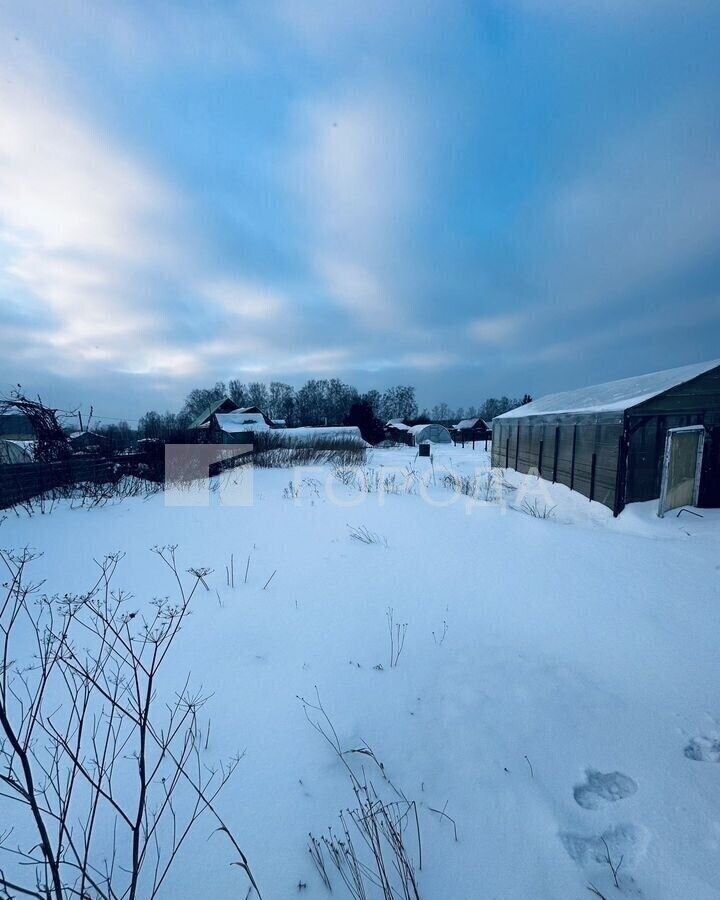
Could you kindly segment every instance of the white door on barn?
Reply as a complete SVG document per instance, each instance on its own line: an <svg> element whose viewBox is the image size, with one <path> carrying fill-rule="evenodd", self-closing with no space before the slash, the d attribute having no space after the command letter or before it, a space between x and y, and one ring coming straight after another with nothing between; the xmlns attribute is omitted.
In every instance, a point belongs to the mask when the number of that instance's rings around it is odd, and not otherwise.
<svg viewBox="0 0 720 900"><path fill-rule="evenodd" d="M684 506L693 506L697 504L700 486L705 430L703 426L691 426L682 428L668 429L666 439L658 514L661 518L666 511Z"/></svg>

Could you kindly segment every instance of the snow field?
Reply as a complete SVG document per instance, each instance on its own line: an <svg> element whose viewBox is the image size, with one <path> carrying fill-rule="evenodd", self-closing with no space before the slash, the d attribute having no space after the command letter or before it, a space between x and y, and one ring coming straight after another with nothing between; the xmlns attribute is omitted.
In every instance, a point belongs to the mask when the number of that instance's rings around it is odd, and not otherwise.
<svg viewBox="0 0 720 900"><path fill-rule="evenodd" d="M514 488L500 505L450 498L442 473L470 474L488 464L484 451L436 446L433 460L419 460L409 447L372 452L366 469L402 471L411 465L430 486L414 493L363 494L328 471L297 473L298 491L289 490L289 470L256 470L251 507L224 506L216 493L207 506L169 507L160 496L92 510L72 510L60 503L51 515L7 519L0 527L0 546L34 546L45 554L34 566L51 591L82 591L91 580L92 559L119 549L127 553L116 580L141 603L172 592L171 579L148 548L177 543L180 565L212 568L166 668L166 684L183 682L187 672L212 696L208 762L244 750L244 760L218 803L249 859L266 900L328 897L307 853L307 833L322 834L354 800L345 768L306 720L298 696L314 699L316 688L345 748L369 745L394 783L419 807L424 868L418 875L423 900L515 900L589 897L588 882L609 897L720 898L720 703L716 680L720 607L717 511L657 520L653 503L629 508L619 517L560 486L525 482L515 473L504 474ZM208 821L197 829L167 887L167 897L244 897L246 884ZM387 609L408 628L397 666L390 668ZM518 510L520 494L553 509L551 519L537 519ZM352 529L364 529L379 542L357 541ZM366 770L380 790L384 780L366 760ZM233 555L235 588L227 586L226 569ZM618 891L605 855L620 869ZM451 822L430 809L445 811L457 824L457 843ZM344 890L329 866L336 897Z"/></svg>

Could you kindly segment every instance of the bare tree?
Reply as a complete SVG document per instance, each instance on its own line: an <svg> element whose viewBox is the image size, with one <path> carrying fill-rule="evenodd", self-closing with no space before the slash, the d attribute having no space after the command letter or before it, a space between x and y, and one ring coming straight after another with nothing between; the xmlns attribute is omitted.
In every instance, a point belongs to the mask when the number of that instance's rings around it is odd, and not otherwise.
<svg viewBox="0 0 720 900"><path fill-rule="evenodd" d="M191 691L187 681L168 703L159 708L157 690L160 671L181 628L201 578L196 574L186 587L177 567L174 546L154 550L173 575L178 599L153 600L149 614L129 608L133 597L111 586L122 554L105 557L92 588L84 595L49 596L41 592L42 584L28 580L35 553L0 551L8 576L0 603L0 800L17 806L17 839L12 842L13 828L0 836L0 899L20 896L51 900L151 900L158 895L190 832L201 816L208 812L231 842L252 889L259 893L246 858L215 809L214 801L234 771L240 756L209 769L201 758L202 743L198 715L207 698Z"/></svg>

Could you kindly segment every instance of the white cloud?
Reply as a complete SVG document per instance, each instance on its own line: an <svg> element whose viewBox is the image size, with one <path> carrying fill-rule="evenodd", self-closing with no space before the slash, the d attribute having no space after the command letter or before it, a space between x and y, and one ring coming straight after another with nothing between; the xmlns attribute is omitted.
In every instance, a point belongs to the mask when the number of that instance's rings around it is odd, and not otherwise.
<svg viewBox="0 0 720 900"><path fill-rule="evenodd" d="M383 288L374 273L359 263L329 256L319 258L316 263L317 269L323 279L331 297L354 313L356 317L372 328L385 328L393 314Z"/></svg>
<svg viewBox="0 0 720 900"><path fill-rule="evenodd" d="M309 136L292 171L295 189L299 194L308 224L309 257L332 299L365 326L390 329L399 326L405 313L394 275L395 267L420 187L414 170L418 137L417 117L411 103L394 94L391 89L364 86L305 105L299 115L299 132Z"/></svg>
<svg viewBox="0 0 720 900"><path fill-rule="evenodd" d="M91 129L52 86L32 56L3 54L0 69L3 88L0 95L0 240L5 246L5 274L19 290L35 298L44 312L48 348L76 363L82 358L119 359L122 353L132 349L134 340L150 333L158 324L157 317L133 297L126 274L169 263L176 251L167 240L161 222L179 213L179 199L156 176L120 152L96 129Z"/></svg>
<svg viewBox="0 0 720 900"><path fill-rule="evenodd" d="M510 314L476 319L470 323L468 330L473 339L481 344L500 346L520 333L525 320L524 316L517 314Z"/></svg>
<svg viewBox="0 0 720 900"><path fill-rule="evenodd" d="M11 296L6 309L30 305L33 325L25 337L40 369L80 375L103 368L107 372L153 373L177 378L204 370L213 355L189 349L173 338L175 309L163 298L153 296L153 285L173 277L200 307L204 299L215 307L217 321L244 322L244 338L259 346L249 328L273 321L286 306L282 295L271 287L220 272L209 275L201 259L196 258L185 199L146 165L134 158L63 94L24 43L0 55L0 258L3 294ZM7 363L23 355L17 341L11 341L6 330L2 350Z"/></svg>
<svg viewBox="0 0 720 900"><path fill-rule="evenodd" d="M286 311L286 300L281 294L265 285L238 278L224 278L200 286L199 290L206 297L230 314L241 319L263 321L275 319L281 312Z"/></svg>

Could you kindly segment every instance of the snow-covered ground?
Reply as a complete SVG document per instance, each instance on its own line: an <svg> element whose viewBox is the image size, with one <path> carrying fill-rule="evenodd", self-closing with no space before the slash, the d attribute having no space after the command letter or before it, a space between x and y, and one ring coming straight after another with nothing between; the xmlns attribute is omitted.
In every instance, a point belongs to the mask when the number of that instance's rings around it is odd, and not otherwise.
<svg viewBox="0 0 720 900"><path fill-rule="evenodd" d="M245 507L214 492L206 506L167 505L162 495L84 511L59 503L50 516L8 517L0 527L0 547L35 546L45 555L33 565L50 592L82 591L92 581L91 561L117 549L126 553L115 580L141 600L173 593L172 577L149 548L174 543L182 566L213 568L169 662L180 684L187 672L213 696L205 710L213 719L207 762L244 750L246 755L218 804L248 856L266 900L327 897L307 850L307 832L322 834L354 800L344 767L306 720L298 695L313 699L316 688L345 748L370 745L392 782L418 804L423 856L419 882L422 900L577 900L588 896L589 882L609 898L638 897L660 900L720 898L720 511L655 517L656 503L631 506L619 517L564 488L506 473L513 487L498 503L475 502L444 487L445 474L467 475L489 463L485 451L436 446L433 460L419 459L410 447L372 451L362 478L372 491L363 493L327 468L301 471L275 470L253 471L253 504ZM167 886L166 897L245 897L244 879L208 821L198 827ZM388 609L408 629L397 667L389 666ZM412 493L375 493L380 469L400 483L414 482ZM619 870L619 891L604 857L603 837ZM369 545L352 537L359 527L379 538ZM522 505L552 512L545 520L521 511ZM235 561L235 588L225 582L231 553ZM366 769L380 786L382 775L366 760ZM348 896L336 877L333 896Z"/></svg>

